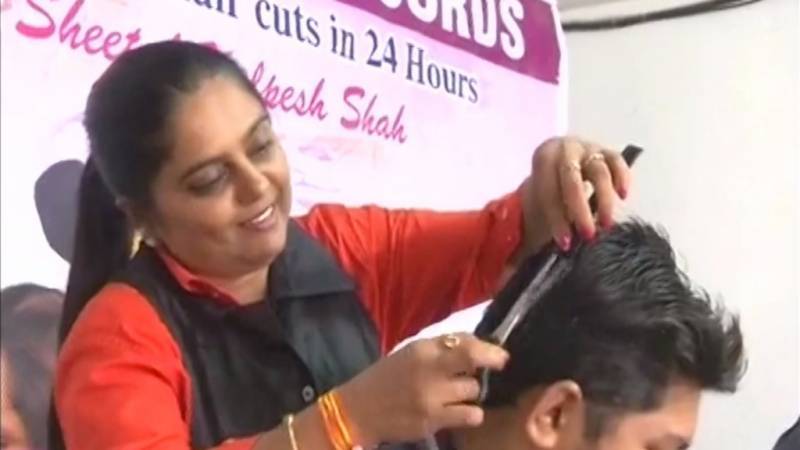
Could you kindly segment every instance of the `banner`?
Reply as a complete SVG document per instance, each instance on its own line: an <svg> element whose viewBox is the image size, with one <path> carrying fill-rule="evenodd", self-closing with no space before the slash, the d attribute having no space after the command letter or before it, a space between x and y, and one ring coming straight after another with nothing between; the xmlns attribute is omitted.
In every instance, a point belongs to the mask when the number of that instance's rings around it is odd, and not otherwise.
<svg viewBox="0 0 800 450"><path fill-rule="evenodd" d="M69 266L63 256L68 256L75 210L77 178L88 151L81 116L91 84L117 55L148 42L175 38L206 43L234 56L249 74L271 111L291 165L295 200L292 213L301 214L316 202L376 203L390 207L472 208L515 187L529 170L532 149L546 138L564 131L564 90L561 80L560 32L553 5L542 0L295 0L5 0L2 4L2 260L2 285L31 281L62 289Z"/></svg>

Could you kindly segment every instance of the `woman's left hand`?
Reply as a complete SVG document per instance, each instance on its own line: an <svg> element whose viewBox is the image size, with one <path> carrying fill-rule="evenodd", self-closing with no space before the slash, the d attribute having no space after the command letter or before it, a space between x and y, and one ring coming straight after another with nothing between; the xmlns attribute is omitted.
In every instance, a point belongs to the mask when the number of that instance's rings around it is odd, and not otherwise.
<svg viewBox="0 0 800 450"><path fill-rule="evenodd" d="M536 250L552 239L564 250L571 247L573 239L571 225L585 239L592 240L597 232L597 225L606 228L613 224L613 214L618 198L625 199L631 184L630 170L619 152L613 151L599 145L573 137L552 138L536 148L533 158L532 176L525 182L522 192L525 233L524 245L528 251ZM590 210L584 182L590 182L596 194L598 208L595 218Z"/></svg>

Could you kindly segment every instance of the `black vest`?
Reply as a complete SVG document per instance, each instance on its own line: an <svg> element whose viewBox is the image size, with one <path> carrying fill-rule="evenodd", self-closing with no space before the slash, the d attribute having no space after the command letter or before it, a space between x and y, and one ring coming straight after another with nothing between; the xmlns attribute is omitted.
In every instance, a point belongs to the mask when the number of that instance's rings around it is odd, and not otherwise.
<svg viewBox="0 0 800 450"><path fill-rule="evenodd" d="M198 449L213 447L228 439L249 436L278 427L284 415L297 412L314 403L319 394L345 382L380 358L375 326L357 295L353 281L344 273L332 255L294 223L290 222L286 248L270 268L267 300L247 306L225 305L215 300L190 294L180 286L154 251L144 248L116 280L133 286L150 301L180 347L184 365L191 379L192 393L191 445Z"/></svg>

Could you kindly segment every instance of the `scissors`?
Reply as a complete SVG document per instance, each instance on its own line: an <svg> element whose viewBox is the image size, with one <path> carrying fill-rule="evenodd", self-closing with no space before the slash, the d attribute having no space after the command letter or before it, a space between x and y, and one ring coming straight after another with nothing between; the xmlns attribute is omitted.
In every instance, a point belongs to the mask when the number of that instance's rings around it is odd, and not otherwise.
<svg viewBox="0 0 800 450"><path fill-rule="evenodd" d="M572 259L569 252L561 252L553 241L543 249L526 259L508 282L500 291L487 310L485 318L474 332L477 337L500 346L504 345L518 324L526 315L556 283L562 279L572 266ZM483 403L488 395L490 372L489 368L479 371L480 392L478 403ZM642 148L629 144L622 152L622 156L630 168L643 151ZM596 214L597 206L595 193L590 196L589 203L591 212Z"/></svg>

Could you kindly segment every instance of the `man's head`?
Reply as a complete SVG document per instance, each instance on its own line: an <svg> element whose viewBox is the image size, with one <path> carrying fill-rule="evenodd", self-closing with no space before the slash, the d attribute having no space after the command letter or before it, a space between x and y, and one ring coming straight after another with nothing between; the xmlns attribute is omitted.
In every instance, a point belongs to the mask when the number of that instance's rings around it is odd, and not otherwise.
<svg viewBox="0 0 800 450"><path fill-rule="evenodd" d="M687 447L694 433L701 390L733 392L743 373L744 363L742 336L737 320L712 303L704 292L692 287L684 273L677 267L672 249L666 238L650 225L632 221L617 225L593 242L575 250L572 269L541 300L520 323L505 344L512 357L505 371L492 375L487 402L487 421L494 415L516 429L508 431L522 441L520 448L571 450L675 450Z"/></svg>
<svg viewBox="0 0 800 450"><path fill-rule="evenodd" d="M33 284L27 283L3 288L0 292L0 410L0 449L11 448L46 448L46 420L50 402L57 349L57 331L63 300L63 292Z"/></svg>

